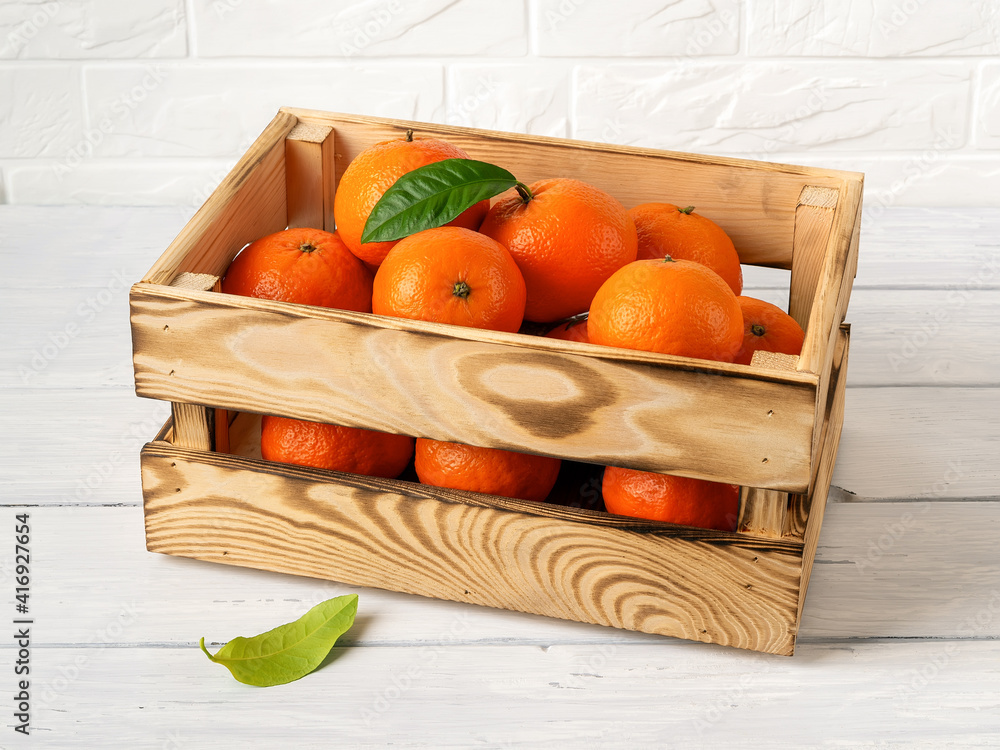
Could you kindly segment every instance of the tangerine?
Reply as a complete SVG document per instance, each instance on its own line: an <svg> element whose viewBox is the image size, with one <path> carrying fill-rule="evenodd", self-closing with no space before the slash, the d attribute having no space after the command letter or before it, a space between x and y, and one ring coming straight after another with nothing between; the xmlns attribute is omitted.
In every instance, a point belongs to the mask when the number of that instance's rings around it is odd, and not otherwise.
<svg viewBox="0 0 1000 750"><path fill-rule="evenodd" d="M570 341L589 342L587 317L570 320L557 326L544 335L547 337Z"/></svg>
<svg viewBox="0 0 1000 750"><path fill-rule="evenodd" d="M513 332L519 329L523 320L525 300L525 284L517 265L503 246L485 235L460 227L440 227L422 231L404 238L388 254L375 275L372 308L375 314L446 323L462 326Z"/></svg>
<svg viewBox="0 0 1000 750"><path fill-rule="evenodd" d="M222 281L221 290L225 293L362 312L371 312L373 274L348 249L337 234L313 228L291 228L260 238L244 248L230 265Z"/></svg>
<svg viewBox="0 0 1000 750"><path fill-rule="evenodd" d="M414 463L417 475L422 483L435 486L490 494L543 502L556 482L562 462L558 459L504 450L471 446L455 443L419 438L416 442Z"/></svg>
<svg viewBox="0 0 1000 750"><path fill-rule="evenodd" d="M588 319L588 333L591 343L727 362L731 362L743 343L742 317L736 296L719 275L697 262L668 258L657 260L637 260L618 271L605 282L594 297Z"/></svg>
<svg viewBox="0 0 1000 750"><path fill-rule="evenodd" d="M804 339L804 331L795 319L773 304L752 297L740 296L738 300L742 311L744 322L744 337L742 347L733 361L740 364L750 364L755 350L800 355Z"/></svg>
<svg viewBox="0 0 1000 750"><path fill-rule="evenodd" d="M272 416L263 416L261 424L261 454L266 460L394 479L407 468L414 451L414 441L412 437L364 429Z"/></svg>
<svg viewBox="0 0 1000 750"><path fill-rule="evenodd" d="M735 531L738 519L740 487L736 485L712 482L697 479L608 466L605 470L602 486L602 491L606 509L609 513L711 529Z"/></svg>
<svg viewBox="0 0 1000 750"><path fill-rule="evenodd" d="M451 158L468 158L468 154L462 149L439 139L412 137L412 132L408 131L407 138L384 141L362 151L349 164L341 177L334 199L334 215L338 231L350 251L364 261L375 266L379 265L397 241L370 242L362 244L361 239L365 225L375 205L385 192L402 175L425 165ZM449 224L477 230L489 208L489 200L484 200L469 208Z"/></svg>
<svg viewBox="0 0 1000 750"><path fill-rule="evenodd" d="M609 194L585 182L567 178L555 178L535 182L524 191L514 190L494 203L479 230L498 241L508 249L523 274L527 290L525 319L536 322L554 322L586 311L599 287L617 270L636 258L637 241L634 223L621 203Z"/></svg>
<svg viewBox="0 0 1000 750"><path fill-rule="evenodd" d="M742 270L739 257L732 241L725 231L710 219L695 213L692 205L682 209L671 203L646 203L630 209L629 213L635 222L638 238L638 250L637 259L660 259L668 255L675 259L684 259L702 263L720 275L738 296L742 290Z"/></svg>

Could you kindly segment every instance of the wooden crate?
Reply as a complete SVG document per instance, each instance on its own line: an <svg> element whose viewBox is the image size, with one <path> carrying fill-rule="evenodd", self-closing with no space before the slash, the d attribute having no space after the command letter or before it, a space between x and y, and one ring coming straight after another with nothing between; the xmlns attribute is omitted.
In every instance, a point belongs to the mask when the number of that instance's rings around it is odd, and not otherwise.
<svg viewBox="0 0 1000 750"><path fill-rule="evenodd" d="M173 403L173 418L141 452L148 550L783 654L793 650L840 435L849 332L843 323L856 266L862 183L861 174L283 108L130 295L136 392ZM801 356L762 358L743 366L218 294L218 279L245 243L290 225L333 228L332 205L338 177L360 150L410 130L421 136L445 138L476 158L503 165L527 183L548 176L573 176L599 186L630 206L653 200L684 200L720 223L733 238L743 263L790 268L790 312L807 331ZM596 512L272 463L259 458L259 414L273 414L741 484L744 488L739 532L728 533L618 517Z"/></svg>

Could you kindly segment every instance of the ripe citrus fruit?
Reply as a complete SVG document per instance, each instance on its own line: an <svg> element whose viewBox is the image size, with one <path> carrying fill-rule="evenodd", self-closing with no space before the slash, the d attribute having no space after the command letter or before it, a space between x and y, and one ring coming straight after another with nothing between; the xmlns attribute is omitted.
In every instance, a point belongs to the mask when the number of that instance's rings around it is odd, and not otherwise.
<svg viewBox="0 0 1000 750"><path fill-rule="evenodd" d="M679 208L671 203L646 203L628 210L635 223L638 236L638 259L670 257L695 261L707 266L720 275L738 296L742 290L742 271L739 257L732 241L722 228L709 219L694 213L693 207Z"/></svg>
<svg viewBox="0 0 1000 750"><path fill-rule="evenodd" d="M577 180L558 178L536 182L528 187L532 196L527 200L517 191L497 199L479 230L501 243L509 250L523 273L527 289L526 320L538 322L553 322L586 311L596 291L611 274L636 258L637 242L634 224L624 207L615 198L593 186Z"/></svg>
<svg viewBox="0 0 1000 750"><path fill-rule="evenodd" d="M468 229L456 227L440 227L422 231L404 238L389 253L375 275L372 307L375 314L447 323L462 326L516 332L522 323L525 301L525 284L517 265L503 246L486 236Z"/></svg>
<svg viewBox="0 0 1000 750"><path fill-rule="evenodd" d="M371 313L372 273L347 248L337 234L311 228L291 228L260 238L243 249L228 268L221 286L222 292L253 297Z"/></svg>
<svg viewBox="0 0 1000 750"><path fill-rule="evenodd" d="M717 274L701 264L684 260L668 259L638 260L617 271L599 290L592 303L588 320L588 332L591 343L691 357L731 362L743 343L743 326L739 303L730 288Z"/></svg>
<svg viewBox="0 0 1000 750"><path fill-rule="evenodd" d="M422 483L440 487L485 493L527 500L543 501L554 486L561 464L559 459L496 449L476 447L421 438L416 441L415 462L416 473Z"/></svg>
<svg viewBox="0 0 1000 750"><path fill-rule="evenodd" d="M588 331L588 323L586 318L582 318L563 323L557 326L547 333L545 337L571 341L589 342Z"/></svg>
<svg viewBox="0 0 1000 750"><path fill-rule="evenodd" d="M385 191L402 175L425 165L451 158L469 158L465 151L444 141L436 139L413 138L409 132L408 138L391 140L379 143L363 151L353 159L343 173L336 191L334 203L334 214L338 232L350 250L364 261L376 266L383 260L396 241L361 243L363 229L372 210ZM477 230L489 207L489 200L484 200L463 212L449 224Z"/></svg>
<svg viewBox="0 0 1000 750"><path fill-rule="evenodd" d="M407 466L414 452L414 439L408 436L273 416L263 416L262 420L261 441L261 454L267 460L387 478L397 477Z"/></svg>
<svg viewBox="0 0 1000 750"><path fill-rule="evenodd" d="M754 351L758 350L796 355L800 354L804 338L804 332L800 325L789 315L775 305L752 297L740 296L738 300L743 314L744 324L744 338L742 347L733 361L742 364L750 364Z"/></svg>
<svg viewBox="0 0 1000 750"><path fill-rule="evenodd" d="M669 475L607 466L604 474L602 489L606 509L609 513L698 527L728 531L735 531L739 509L740 486Z"/></svg>

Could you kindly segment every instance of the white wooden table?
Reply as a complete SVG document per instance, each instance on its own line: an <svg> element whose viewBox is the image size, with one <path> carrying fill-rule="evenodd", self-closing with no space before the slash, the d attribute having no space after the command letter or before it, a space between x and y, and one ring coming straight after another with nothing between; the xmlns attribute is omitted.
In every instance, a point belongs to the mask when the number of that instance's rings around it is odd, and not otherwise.
<svg viewBox="0 0 1000 750"><path fill-rule="evenodd" d="M188 218L191 208L0 207L3 366L0 376L3 511L0 532L5 639L0 640L1 747L128 748L527 747L1000 748L1000 288L1000 210L890 209L864 223L858 275L847 319L853 324L846 413L840 455L795 657L776 657L361 588L358 620L322 669L288 686L258 690L238 683L197 649L199 636L214 644L293 620L314 603L349 590L341 585L155 555L144 550L137 451L166 418L166 406L134 397L126 294ZM14 732L16 680L14 541L16 514L30 514L30 738ZM748 273L747 293L780 302L781 273Z"/></svg>

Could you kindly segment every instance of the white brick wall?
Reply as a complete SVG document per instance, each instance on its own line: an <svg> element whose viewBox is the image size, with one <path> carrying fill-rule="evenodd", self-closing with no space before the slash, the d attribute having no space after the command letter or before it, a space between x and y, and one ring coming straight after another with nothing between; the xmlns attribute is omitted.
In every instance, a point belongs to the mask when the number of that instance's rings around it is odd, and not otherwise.
<svg viewBox="0 0 1000 750"><path fill-rule="evenodd" d="M0 203L199 204L281 104L865 171L867 205L1000 205L1000 0L413 0L0 0Z"/></svg>

